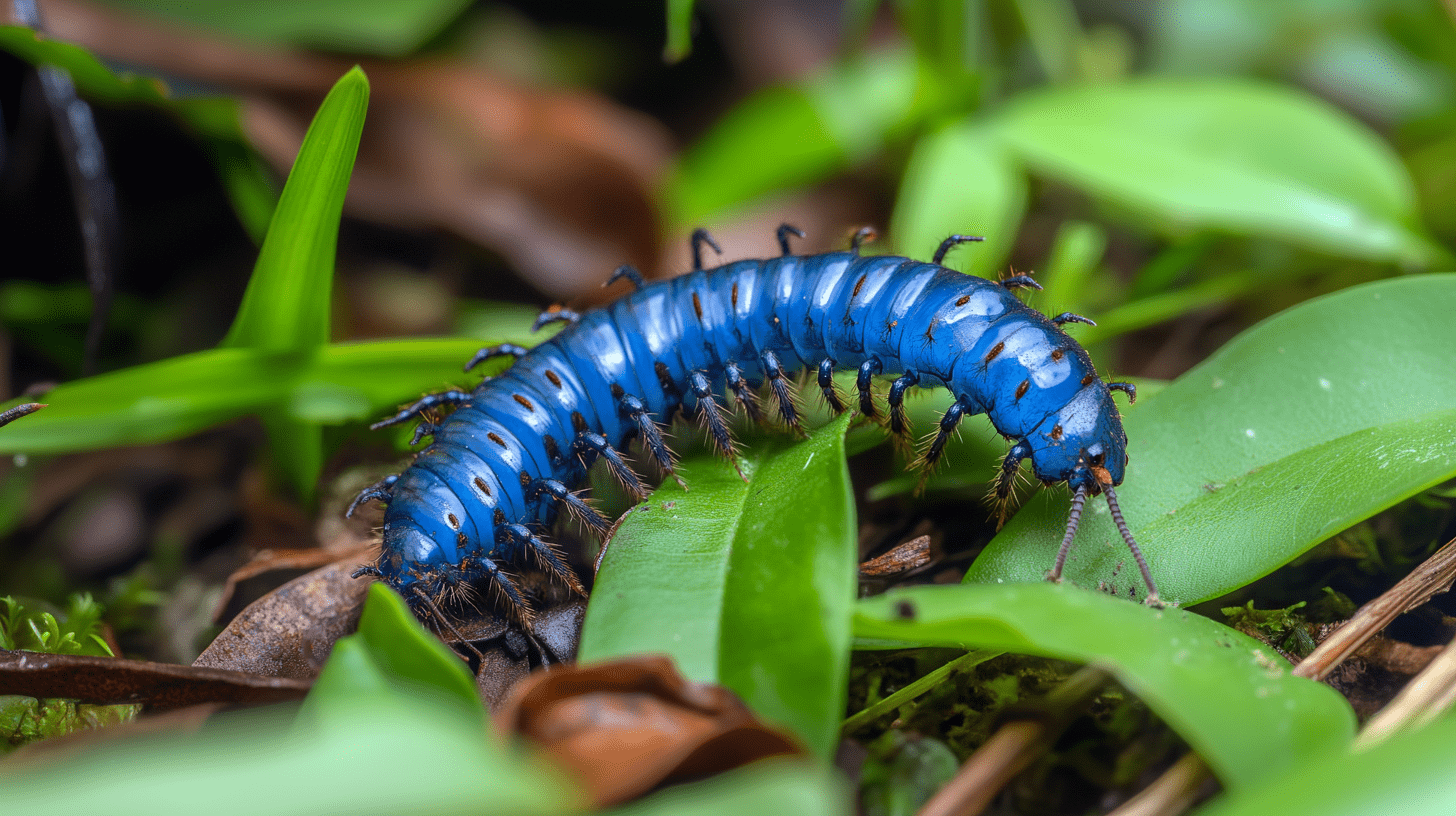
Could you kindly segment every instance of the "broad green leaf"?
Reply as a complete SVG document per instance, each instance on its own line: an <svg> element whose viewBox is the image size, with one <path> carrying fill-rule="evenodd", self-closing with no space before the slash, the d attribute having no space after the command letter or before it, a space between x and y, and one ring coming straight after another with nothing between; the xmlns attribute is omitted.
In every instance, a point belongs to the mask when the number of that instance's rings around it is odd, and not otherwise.
<svg viewBox="0 0 1456 816"><path fill-rule="evenodd" d="M50 407L8 427L0 437L0 453L51 453L167 441L248 414L260 414L276 406L285 406L297 419L325 423L363 420L442 387L473 384L478 374L462 374L461 365L482 343L471 339L418 339L324 346L308 354L271 354L249 349L212 349L59 385L44 397Z"/></svg>
<svg viewBox="0 0 1456 816"><path fill-rule="evenodd" d="M769 759L726 772L695 783L675 785L630 804L602 812L604 816L741 816L745 814L792 814L796 816L846 816L854 812L850 793L835 771L792 760Z"/></svg>
<svg viewBox="0 0 1456 816"><path fill-rule="evenodd" d="M832 755L843 710L849 645L849 618L855 590L856 540L854 504L848 480L843 440L848 414L794 445L772 441L745 449L738 462L749 481L745 482L724 459L707 454L681 462L680 474L690 487L686 492L671 480L627 515L613 539L594 587L583 630L579 657L583 662L641 653L664 653L672 656L681 672L693 681L722 683L735 691L761 716L790 728L823 758Z"/></svg>
<svg viewBox="0 0 1456 816"><path fill-rule="evenodd" d="M583 797L556 774L509 753L482 728L479 720L465 717L426 698L391 704L379 693L363 693L356 700L352 716L293 722L290 709L250 710L213 719L200 733L156 735L143 739L118 739L66 757L66 762L0 769L7 812L32 816L74 816L81 813L148 816L205 812L211 816L253 816L260 813L305 816L322 813L377 814L556 814L573 812L583 805ZM343 657L359 657L359 649L343 644ZM350 660L345 668L367 668L367 662Z"/></svg>
<svg viewBox="0 0 1456 816"><path fill-rule="evenodd" d="M424 629L400 596L381 582L372 585L356 633L339 640L305 701L305 712L318 721L357 716L360 697L390 697L402 708L417 700L429 700L483 726L485 712L466 664L437 638Z"/></svg>
<svg viewBox="0 0 1456 816"><path fill-rule="evenodd" d="M1169 230L1208 227L1285 240L1337 255L1408 264L1428 264L1448 256L1421 233L1412 181L1395 153L1364 126L1321 101L1295 91L1241 81L1158 79L1120 85L1063 88L1025 95L995 118L992 124L1010 151L1041 173L1080 186L1097 196L1140 211Z"/></svg>
<svg viewBox="0 0 1456 816"><path fill-rule="evenodd" d="M1410 733L1398 734L1383 743L1359 752L1338 752L1296 768L1257 787L1228 793L1195 812L1200 816L1360 816L1377 813L1399 814L1403 816L1444 816L1456 811L1456 776L1450 772L1456 760L1456 718L1449 717Z"/></svg>
<svg viewBox="0 0 1456 816"><path fill-rule="evenodd" d="M902 181L890 227L897 250L904 255L928 260L944 238L957 233L985 237L984 243L964 245L952 250L946 259L947 266L992 279L1010 252L1026 205L1026 181L1022 171L999 144L979 126L961 122L921 138L914 148Z"/></svg>
<svg viewBox="0 0 1456 816"><path fill-rule="evenodd" d="M716 214L775 191L788 190L819 181L846 167L865 161L890 141L919 122L959 103L960 86L943 85L907 51L889 51L853 59L798 86L769 88L750 97L720 120L710 132L687 151L663 194L674 224L696 226L709 220Z"/></svg>
<svg viewBox="0 0 1456 816"><path fill-rule="evenodd" d="M893 642L989 649L1056 657L1106 668L1186 739L1228 787L1245 786L1274 776L1306 759L1347 745L1356 725L1352 710L1337 692L1319 683L1291 675L1289 662L1252 638L1201 616L1177 609L1157 610L1126 600L1068 586L1041 582L1028 585L919 587L860 601L854 623L855 637Z"/></svg>
<svg viewBox="0 0 1456 816"><path fill-rule="evenodd" d="M275 351L297 351L328 343L331 288L339 223L367 107L370 85L358 67L345 74L328 94L308 130L280 198L238 314L222 345L226 347L248 347Z"/></svg>
<svg viewBox="0 0 1456 816"><path fill-rule="evenodd" d="M192 26L215 29L233 37L272 44L300 45L342 52L388 57L406 56L440 33L468 4L468 0L294 0L251 0L245 3L202 3L171 0L106 0L110 4L179 21Z"/></svg>
<svg viewBox="0 0 1456 816"><path fill-rule="evenodd" d="M1456 299L1456 274L1399 278L1355 287L1303 303L1246 331L1202 364L1125 413L1130 463L1119 493L1120 505L1148 558L1165 600L1188 604L1224 594L1274 570L1322 540L1430 486L1456 475L1456 368L1450 364L1456 326L1449 318ZM1065 525L1068 499L1061 491L1046 491L1018 514L969 569L966 582L1036 581L1050 568ZM1089 588L1103 582L1128 590L1138 580L1102 501L1090 500L1069 564L1068 579Z"/></svg>

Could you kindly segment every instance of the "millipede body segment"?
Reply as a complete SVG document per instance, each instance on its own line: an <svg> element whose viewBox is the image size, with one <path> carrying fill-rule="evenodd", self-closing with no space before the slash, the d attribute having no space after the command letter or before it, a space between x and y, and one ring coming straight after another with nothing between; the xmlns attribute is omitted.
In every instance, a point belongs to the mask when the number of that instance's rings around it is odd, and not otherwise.
<svg viewBox="0 0 1456 816"><path fill-rule="evenodd" d="M860 256L857 251L790 255L787 226L779 230L783 257L733 262L650 285L628 266L611 276L630 279L637 289L608 307L580 315L561 308L545 313L537 324L561 320L571 325L530 351L512 345L482 349L466 369L494 356L515 357L512 366L471 390L430 395L376 426L403 422L435 407L455 407L440 424L422 423L417 436L434 435L407 470L364 491L355 502L386 500L381 557L362 571L388 581L422 613L432 600L485 582L529 628L532 609L506 567L529 559L578 592L581 583L543 534L562 507L593 528L604 531L608 522L572 490L599 459L637 497L648 491L619 453L633 437L667 474L673 474L673 457L659 429L679 412L697 418L725 456L735 450L723 413L730 394L761 419L756 393L765 383L783 423L799 428L791 377L804 369L817 373L817 385L836 412L848 407L831 378L836 371L857 370L857 406L866 416L879 416L871 382L879 375L895 375L889 391L887 423L895 434L909 433L902 402L908 387L945 386L953 400L921 459L933 468L949 436L965 415L984 413L1011 445L993 491L1004 506L1023 459L1042 483L1067 482L1075 495L1063 549L1050 576L1058 580L1086 498L1104 493L1120 521L1113 487L1121 483L1127 459L1125 434L1110 392L1132 386L1101 381L1082 347L1059 328L1068 321L1091 322L1069 312L1050 319L1022 303L1011 290L1037 284L1025 275L996 282L956 272L938 263L954 245L976 239L952 235L929 263L896 256ZM1149 586L1148 602L1158 601L1152 578L1124 523L1119 525ZM710 239L701 230L694 238L694 258Z"/></svg>

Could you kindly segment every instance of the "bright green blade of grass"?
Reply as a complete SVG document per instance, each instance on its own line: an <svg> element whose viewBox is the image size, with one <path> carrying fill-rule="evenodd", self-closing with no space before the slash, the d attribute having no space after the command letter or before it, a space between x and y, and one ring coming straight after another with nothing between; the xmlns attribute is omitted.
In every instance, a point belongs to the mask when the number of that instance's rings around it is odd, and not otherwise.
<svg viewBox="0 0 1456 816"><path fill-rule="evenodd" d="M919 587L860 601L854 623L856 638L881 639L880 646L931 645L1042 655L1096 665L1109 671L1175 729L1230 787L1251 785L1311 757L1344 747L1354 733L1355 716L1340 694L1320 683L1292 676L1288 661L1250 637L1201 616L1175 609L1157 610L1104 594L1040 581L1029 585Z"/></svg>
<svg viewBox="0 0 1456 816"><path fill-rule="evenodd" d="M482 343L471 339L415 339L325 346L308 354L276 355L249 349L212 349L64 384L45 395L48 408L8 427L0 437L0 453L55 453L123 445L147 444L174 439L245 415L278 409L301 421L329 424L369 419L425 393L453 385L472 385L479 374L463 375L461 365Z"/></svg>
<svg viewBox="0 0 1456 816"><path fill-rule="evenodd" d="M310 126L280 198L237 317L222 343L223 347L246 347L275 351L293 351L311 348L329 342L331 294L339 222L368 105L369 85L362 71L356 67L345 74L328 94Z"/></svg>
<svg viewBox="0 0 1456 816"><path fill-rule="evenodd" d="M848 415L793 446L771 441L745 450L739 461L749 481L745 482L724 459L708 454L682 462L681 474L691 489L685 492L671 480L629 514L616 533L595 584L582 635L580 658L583 662L639 653L664 653L673 657L680 671L691 680L722 683L737 692L758 714L795 732L821 757L832 756L843 711L848 655L849 617L855 590L855 514L842 442Z"/></svg>
<svg viewBox="0 0 1456 816"><path fill-rule="evenodd" d="M1130 463L1118 495L1123 512L1148 558L1165 600L1190 604L1226 593L1271 572L1324 539L1420 491L1456 475L1456 369L1451 362L1456 326L1449 316L1456 301L1456 275L1429 275L1388 280L1356 287L1303 303L1246 331L1205 362L1125 413ZM1021 511L971 566L966 582L1037 581L1051 567L1065 524L1068 502L1065 490L1046 491ZM1090 588L1105 582L1126 591L1141 582L1101 500L1089 500L1067 570L1068 579Z"/></svg>

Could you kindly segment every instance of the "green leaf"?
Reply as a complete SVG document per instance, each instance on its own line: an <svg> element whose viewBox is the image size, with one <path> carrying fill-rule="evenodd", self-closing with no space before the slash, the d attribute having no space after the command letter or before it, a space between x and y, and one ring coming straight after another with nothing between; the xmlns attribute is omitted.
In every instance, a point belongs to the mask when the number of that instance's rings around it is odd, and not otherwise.
<svg viewBox="0 0 1456 816"><path fill-rule="evenodd" d="M273 351L297 351L328 343L331 289L339 222L367 108L370 84L357 66L339 80L322 103L306 135L273 216L240 310L221 346L258 348Z"/></svg>
<svg viewBox="0 0 1456 816"><path fill-rule="evenodd" d="M1041 582L1029 585L920 587L860 601L854 624L855 637L907 643L1005 651L1056 657L1106 668L1185 738L1228 787L1248 786L1312 757L1345 746L1354 733L1355 715L1339 694L1320 683L1293 676L1286 660L1257 641L1209 619L1182 610L1156 610L1129 601L1064 585Z"/></svg>
<svg viewBox="0 0 1456 816"><path fill-rule="evenodd" d="M107 0L111 4L186 23L191 26L215 29L239 38L272 44L309 46L332 51L398 58L413 52L440 33L468 4L469 0L307 0L251 0L245 3L198 3L169 0Z"/></svg>
<svg viewBox="0 0 1456 816"><path fill-rule="evenodd" d="M351 715L323 721L304 719L293 722L288 708L238 712L210 722L199 734L152 735L143 741L119 739L69 757L66 762L0 771L7 811L32 816L72 816L83 813L147 816L203 812L213 816L252 816L260 813L305 816L322 813L377 814L560 814L581 808L583 797L561 776L509 753L475 721L423 698L393 706L374 695L358 697ZM344 656L358 657L358 650L341 642ZM353 659L353 667L368 665Z"/></svg>
<svg viewBox="0 0 1456 816"><path fill-rule="evenodd" d="M1421 233L1412 181L1396 154L1364 126L1319 100L1294 91L1242 81L1158 79L1120 85L1063 88L1025 95L993 121L1009 150L1043 174L1086 188L1092 194L1137 210L1169 230L1208 227L1285 240L1337 255L1406 264L1428 264L1448 256Z"/></svg>
<svg viewBox="0 0 1456 816"><path fill-rule="evenodd" d="M1448 717L1411 733L1395 735L1386 742L1358 752L1338 752L1303 765L1256 788L1230 792L1198 811L1199 816L1261 816L1278 813L1282 816L1362 816L1374 813L1390 813L1405 816L1444 816L1456 810L1456 790L1450 770L1456 759L1456 719Z"/></svg>
<svg viewBox="0 0 1456 816"><path fill-rule="evenodd" d="M81 95L91 101L115 104L145 103L171 105L160 81L154 78L130 75L118 76L86 50L73 44L53 40L29 28L20 26L0 26L0 48L34 65L52 65L68 72Z"/></svg>
<svg viewBox="0 0 1456 816"><path fill-rule="evenodd" d="M260 414L275 406L286 406L300 419L323 422L355 421L371 417L425 392L474 381L475 376L461 373L461 365L482 343L471 339L418 339L324 346L310 354L272 354L249 349L211 349L60 385L45 396L50 407L8 427L0 437L0 453L52 453L166 441L248 414Z"/></svg>
<svg viewBox="0 0 1456 816"><path fill-rule="evenodd" d="M854 812L849 791L835 772L791 760L769 759L723 773L700 782L673 786L632 803L602 812L603 816L741 816L745 814L793 814L797 816L845 816Z"/></svg>
<svg viewBox="0 0 1456 816"><path fill-rule="evenodd" d="M667 0L666 9L666 43L663 54L664 61L675 64L686 58L691 52L692 23L694 0Z"/></svg>
<svg viewBox="0 0 1456 816"><path fill-rule="evenodd" d="M921 138L915 147L903 177L890 226L897 250L910 257L929 259L942 240L954 233L983 236L986 242L958 247L947 256L947 266L991 279L1008 256L1025 209L1027 192L1024 174L995 139L977 125L961 122Z"/></svg>
<svg viewBox="0 0 1456 816"><path fill-rule="evenodd" d="M699 225L721 212L772 192L797 188L823 179L848 166L865 161L912 126L948 108L959 106L964 90L960 85L944 85L907 51L888 51L854 59L797 86L771 88L753 95L723 117L709 133L687 151L663 194L674 224Z"/></svg>
<svg viewBox="0 0 1456 816"><path fill-rule="evenodd" d="M582 634L579 659L589 661L643 653L664 653L673 657L680 671L693 681L722 683L735 691L760 715L790 728L823 758L832 755L844 706L849 640L849 616L855 591L856 542L855 515L842 439L848 414L790 447L781 441L756 444L739 458L747 483L720 457L705 455L682 461L680 473L691 489L686 492L670 481L630 512L614 536L593 591Z"/></svg>
<svg viewBox="0 0 1456 816"><path fill-rule="evenodd" d="M1119 493L1121 508L1147 556L1165 599L1188 604L1221 595L1261 577L1335 533L1456 474L1456 371L1450 363L1450 349L1456 346L1456 323L1450 320L1450 304L1456 303L1456 274L1402 278L1362 285L1304 303L1253 327L1159 393L1139 402L1125 417L1130 463ZM1066 491L1047 491L1021 511L971 566L966 582L1036 581L1053 563L1067 514ZM1127 587L1137 581L1135 570L1117 570L1129 558L1101 500L1089 501L1066 574L1078 585Z"/></svg>
<svg viewBox="0 0 1456 816"><path fill-rule="evenodd" d="M339 640L304 705L310 715L325 720L356 716L360 697L389 696L402 708L407 708L414 701L427 699L483 725L485 712L466 664L436 637L425 630L399 595L381 582L371 585L357 633Z"/></svg>

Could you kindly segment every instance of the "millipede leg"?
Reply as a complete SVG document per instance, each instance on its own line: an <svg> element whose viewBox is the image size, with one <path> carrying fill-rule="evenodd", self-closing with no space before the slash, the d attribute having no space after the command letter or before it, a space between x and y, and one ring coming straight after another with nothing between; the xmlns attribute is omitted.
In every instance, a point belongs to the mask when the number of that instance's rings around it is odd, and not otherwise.
<svg viewBox="0 0 1456 816"><path fill-rule="evenodd" d="M722 455L728 458L738 472L741 478L746 478L738 466L736 446L713 393L710 380L704 373L696 371L689 374L689 382L692 393L697 400L697 417Z"/></svg>
<svg viewBox="0 0 1456 816"><path fill-rule="evenodd" d="M576 324L581 318L580 314L568 308L557 305L551 307L539 314L533 323L530 331L535 332L547 325L558 322L563 322L571 326Z"/></svg>
<svg viewBox="0 0 1456 816"><path fill-rule="evenodd" d="M922 480L932 472L942 455L951 434L955 432L967 409L966 404L962 401L954 402L943 416L939 424L939 428L934 439L923 455L923 471Z"/></svg>
<svg viewBox="0 0 1456 816"><path fill-rule="evenodd" d="M919 375L913 371L906 371L892 383L888 398L890 418L890 431L897 436L903 436L909 432L909 427L903 404L905 392L919 383Z"/></svg>
<svg viewBox="0 0 1456 816"><path fill-rule="evenodd" d="M1039 291L1044 288L1029 275L1017 275L998 281L1002 286L1009 290L1020 288L1031 288Z"/></svg>
<svg viewBox="0 0 1456 816"><path fill-rule="evenodd" d="M872 358L862 363L858 370L856 385L859 395L860 413L865 417L874 418L877 414L873 400L872 381L873 377L882 373L882 365L877 358Z"/></svg>
<svg viewBox="0 0 1456 816"><path fill-rule="evenodd" d="M607 441L603 436L594 432L582 431L578 436L573 446L584 467L589 467L592 461L585 455L591 451L606 461L609 469L614 477L634 499L639 500L646 498L651 490L626 463L621 456Z"/></svg>
<svg viewBox="0 0 1456 816"><path fill-rule="evenodd" d="M739 404L743 406L750 420L760 423L764 418L756 396L746 379L740 367L735 363L730 361L726 364L725 371L728 387L733 393Z"/></svg>
<svg viewBox="0 0 1456 816"><path fill-rule="evenodd" d="M932 260L932 264L941 265L948 252L953 248L967 242L981 242L985 238L978 236L972 236L956 234L948 237L942 242L934 254Z"/></svg>
<svg viewBox="0 0 1456 816"><path fill-rule="evenodd" d="M528 353L527 349L518 345L506 343L485 347L479 350L464 367L464 371L468 372L488 360L498 357L507 356L518 359Z"/></svg>
<svg viewBox="0 0 1456 816"><path fill-rule="evenodd" d="M1110 382L1106 384L1110 391L1121 391L1127 395L1130 403L1135 403L1137 392L1136 385L1129 382Z"/></svg>
<svg viewBox="0 0 1456 816"><path fill-rule="evenodd" d="M776 236L783 256L788 256L792 254L788 238L791 234L801 239L805 237L805 233L800 229L784 222L776 229Z"/></svg>
<svg viewBox="0 0 1456 816"><path fill-rule="evenodd" d="M573 592L584 597L587 593L572 569L562 561L561 556L552 545L543 540L520 523L507 523L496 527L496 541L500 543L513 541L528 548L545 569L564 582Z"/></svg>
<svg viewBox="0 0 1456 816"><path fill-rule="evenodd" d="M1084 316L1069 312L1064 312L1051 319L1054 324L1061 326L1067 323L1081 323L1096 327L1096 323L1092 320Z"/></svg>
<svg viewBox="0 0 1456 816"><path fill-rule="evenodd" d="M1017 477L1020 471L1021 461L1030 455L1030 446L1023 440L1014 443L1000 467L997 474L991 495L996 509L997 529L1004 525L1010 506Z"/></svg>
<svg viewBox="0 0 1456 816"><path fill-rule="evenodd" d="M618 280L624 278L628 279L632 284L635 290L640 290L645 284L645 280L640 271L630 264L623 264L616 268L606 281L602 284L603 288L609 287Z"/></svg>
<svg viewBox="0 0 1456 816"><path fill-rule="evenodd" d="M762 355L763 366L769 381L770 388L778 403L781 416L790 428L802 434L803 430L799 422L797 406L794 401L794 394L788 383L779 360L772 351L764 351Z"/></svg>
<svg viewBox="0 0 1456 816"><path fill-rule="evenodd" d="M851 252L856 255L859 255L863 244L867 242L871 242L877 239L878 235L877 231L873 227L867 226L863 226L856 230L851 239Z"/></svg>
<svg viewBox="0 0 1456 816"><path fill-rule="evenodd" d="M398 475L391 475L381 479L363 490L353 499L345 513L345 518L351 518L358 508L367 502L377 500L387 504L392 498L392 488L398 479Z"/></svg>
<svg viewBox="0 0 1456 816"><path fill-rule="evenodd" d="M1144 601L1146 605L1162 608L1160 596L1144 555L1133 537L1122 513L1111 484L1101 484L1102 490L1105 495L1114 522L1135 560L1148 591Z"/></svg>
<svg viewBox="0 0 1456 816"><path fill-rule="evenodd" d="M722 255L722 249L705 228L697 228L690 236L693 266L693 270L703 270L702 253L702 246L705 244L713 249L717 254Z"/></svg>
<svg viewBox="0 0 1456 816"><path fill-rule="evenodd" d="M575 518L596 532L604 535L610 528L610 521L584 499L571 490L561 481L554 479L537 479L530 485L530 492L533 497L548 496L561 505Z"/></svg>
<svg viewBox="0 0 1456 816"><path fill-rule="evenodd" d="M393 416L370 425L370 430L378 430L407 421L430 409L445 406L457 406L466 402L472 397L469 393L457 389L444 392L427 395L408 407L400 411Z"/></svg>
<svg viewBox="0 0 1456 816"><path fill-rule="evenodd" d="M462 571L480 571L488 576L492 589L504 597L524 627L529 631L534 623L534 613L521 592L509 575L499 568L492 559L482 556L472 556L462 560Z"/></svg>
<svg viewBox="0 0 1456 816"><path fill-rule="evenodd" d="M833 359L825 358L819 365L817 377L819 386L826 402L836 414L843 413L847 408L835 386L833 377L835 365Z"/></svg>
<svg viewBox="0 0 1456 816"><path fill-rule="evenodd" d="M623 415L634 422L651 456L665 474L675 475L675 464L670 450L665 441L659 428L640 398L630 394L618 393L619 409Z"/></svg>

